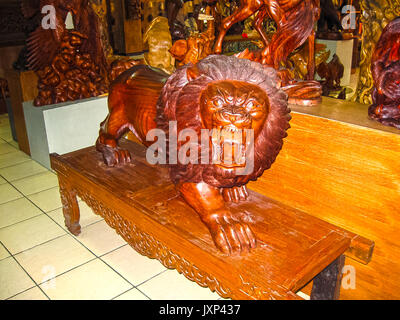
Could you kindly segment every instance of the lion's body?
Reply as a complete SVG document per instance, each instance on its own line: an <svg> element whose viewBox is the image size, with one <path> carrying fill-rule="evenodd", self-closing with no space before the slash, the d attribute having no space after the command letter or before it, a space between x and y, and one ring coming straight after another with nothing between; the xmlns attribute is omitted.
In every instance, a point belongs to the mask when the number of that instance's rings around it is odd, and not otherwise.
<svg viewBox="0 0 400 320"><path fill-rule="evenodd" d="M127 131L132 131L143 144L147 146L146 137L149 130L156 128L155 117L156 119L156 107L158 98L164 84L169 75L158 69L154 69L146 65L138 65L121 74L111 85L108 99L109 115L101 125L101 134L115 137L119 137Z"/></svg>
<svg viewBox="0 0 400 320"><path fill-rule="evenodd" d="M177 122L177 135L183 130L190 128L200 137L202 129L212 129L240 131L244 128L253 130L254 140L250 147L254 152L254 170L245 175L237 175L239 166L227 167L224 162L218 165L212 163L182 164L178 158L178 164L169 164L171 178L188 204L194 208L209 229L216 245L224 252L235 253L255 247L255 238L246 222L239 222L225 206L225 201L236 201L247 199L245 184L250 180L255 180L267 169L271 166L281 149L289 127L290 111L287 106L287 95L280 88L280 83L275 70L257 63L244 59L214 55L206 58L194 65L189 64L179 69L171 76L146 66L136 66L120 75L112 85L109 96L109 114L101 125L99 138L96 143L97 150L101 152L107 165L112 166L130 161L131 157L128 151L117 148L117 140L128 130L133 131L142 143L148 146L146 136L149 130L156 128L163 130L169 143L169 126L171 121ZM240 140L232 140L240 149L249 147ZM186 141L177 141L178 153ZM201 149L200 138L194 148ZM217 106L212 105L217 99L222 102ZM223 151L221 155L225 152L225 145L221 144Z"/></svg>

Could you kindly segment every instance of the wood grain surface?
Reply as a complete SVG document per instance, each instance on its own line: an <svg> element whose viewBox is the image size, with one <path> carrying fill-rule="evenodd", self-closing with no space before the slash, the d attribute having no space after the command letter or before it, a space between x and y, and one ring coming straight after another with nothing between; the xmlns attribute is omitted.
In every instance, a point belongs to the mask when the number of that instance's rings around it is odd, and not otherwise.
<svg viewBox="0 0 400 320"><path fill-rule="evenodd" d="M121 138L120 145L133 153L132 163L111 168L103 163L101 154L91 147L61 156L55 154L51 155L52 167L58 174L65 218L70 231L77 235L80 231L79 222L79 212L76 205L76 194L84 201L140 253L159 260L168 268L174 268L192 280L217 292L222 296L237 299L300 299L295 293L347 250L351 249L353 241L358 236L342 229L254 192L250 192L250 201L231 205L232 210L240 213L245 221L251 224L258 241L257 248L248 253L237 256L224 255L215 247L207 228L200 220L195 211L186 204L170 181L167 168L149 165L145 158L145 147ZM373 246L372 242L363 254L367 256Z"/></svg>
<svg viewBox="0 0 400 320"><path fill-rule="evenodd" d="M291 126L281 152L273 166L257 182L249 184L249 188L294 208L298 209L367 238L375 242L374 256L367 266L348 259L345 264L355 267L355 289L341 290L341 299L400 299L400 214L400 131L394 128L386 127L368 119L368 106L324 97L322 105L313 107L290 106L292 110Z"/></svg>

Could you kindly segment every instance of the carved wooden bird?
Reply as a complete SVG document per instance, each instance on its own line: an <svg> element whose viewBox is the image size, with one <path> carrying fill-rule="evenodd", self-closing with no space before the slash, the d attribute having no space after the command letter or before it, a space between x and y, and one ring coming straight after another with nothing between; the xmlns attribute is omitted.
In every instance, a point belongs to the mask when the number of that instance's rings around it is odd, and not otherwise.
<svg viewBox="0 0 400 320"><path fill-rule="evenodd" d="M42 8L48 5L53 6L55 10L55 28L45 28L41 25L30 35L27 41L28 52L28 64L31 69L36 70L42 69L52 61L60 47L62 37L66 30L65 22L68 12L72 14L75 30L88 37L83 42L81 49L81 53L88 53L96 64L103 70L107 70L107 64L101 39L99 20L88 0L22 0L21 9L23 14L27 19L33 17L34 15L42 13L44 18L51 12Z"/></svg>

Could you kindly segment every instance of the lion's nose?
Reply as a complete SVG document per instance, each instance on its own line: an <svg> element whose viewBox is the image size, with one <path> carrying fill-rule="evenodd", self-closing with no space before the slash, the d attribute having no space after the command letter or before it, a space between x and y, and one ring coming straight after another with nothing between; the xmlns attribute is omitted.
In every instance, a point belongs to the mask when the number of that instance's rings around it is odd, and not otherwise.
<svg viewBox="0 0 400 320"><path fill-rule="evenodd" d="M230 109L224 111L223 114L223 118L229 121L234 124L239 125L245 125L249 122L251 122L249 115L243 110L239 110L239 108L228 108Z"/></svg>

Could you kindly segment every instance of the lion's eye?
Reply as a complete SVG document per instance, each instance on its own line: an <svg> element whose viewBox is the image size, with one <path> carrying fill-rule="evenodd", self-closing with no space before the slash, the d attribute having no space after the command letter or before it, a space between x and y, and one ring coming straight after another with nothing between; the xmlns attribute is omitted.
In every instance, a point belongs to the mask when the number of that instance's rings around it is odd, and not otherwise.
<svg viewBox="0 0 400 320"><path fill-rule="evenodd" d="M256 107L256 103L252 101L250 101L246 104L246 108L251 109L255 108Z"/></svg>
<svg viewBox="0 0 400 320"><path fill-rule="evenodd" d="M223 106L223 102L222 99L216 99L213 101L213 105L217 107L221 107Z"/></svg>

